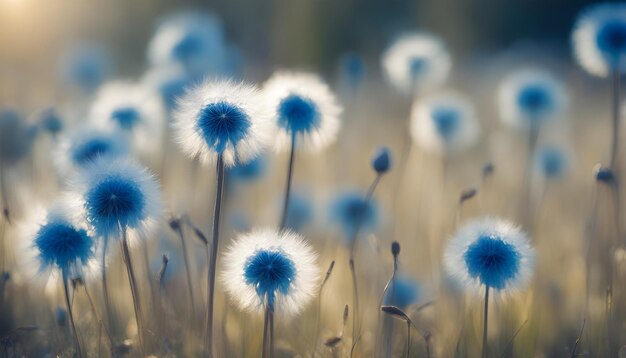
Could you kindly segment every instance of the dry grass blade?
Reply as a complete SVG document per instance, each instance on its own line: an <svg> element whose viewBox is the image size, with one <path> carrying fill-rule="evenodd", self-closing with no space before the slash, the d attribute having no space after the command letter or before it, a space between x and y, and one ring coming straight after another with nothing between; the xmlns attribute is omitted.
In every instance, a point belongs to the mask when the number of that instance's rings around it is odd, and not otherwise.
<svg viewBox="0 0 626 358"><path fill-rule="evenodd" d="M409 323L412 323L411 319L406 314L406 313L399 308L395 306L393 306L384 305L380 307L381 311L394 317L402 320Z"/></svg>
<svg viewBox="0 0 626 358"><path fill-rule="evenodd" d="M330 348L333 348L342 341L342 337L340 336L335 336L337 337L332 337L325 340L324 345Z"/></svg>
<svg viewBox="0 0 626 358"><path fill-rule="evenodd" d="M460 196L460 203L462 203L475 197L478 191L476 188L470 188L463 191Z"/></svg>

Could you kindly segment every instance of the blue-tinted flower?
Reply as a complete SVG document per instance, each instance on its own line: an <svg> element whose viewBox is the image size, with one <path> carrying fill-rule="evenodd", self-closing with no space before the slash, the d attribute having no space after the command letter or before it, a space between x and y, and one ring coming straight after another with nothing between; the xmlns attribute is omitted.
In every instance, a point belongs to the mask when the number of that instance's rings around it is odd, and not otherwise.
<svg viewBox="0 0 626 358"><path fill-rule="evenodd" d="M293 135L297 136L297 144L301 145L312 150L318 150L324 148L335 140L340 126L339 116L342 110L330 88L317 75L306 73L276 72L264 85L264 91L269 102L275 122L280 130L275 142L278 149L290 148Z"/></svg>
<svg viewBox="0 0 626 358"><path fill-rule="evenodd" d="M192 82L190 77L186 73L180 66L173 65L169 66L163 66L150 69L143 78L142 82L147 86L153 88L154 91L159 94L165 106L168 110L172 110L175 108L177 99L181 97L185 93L186 88L190 86Z"/></svg>
<svg viewBox="0 0 626 358"><path fill-rule="evenodd" d="M227 81L208 81L190 90L180 99L178 107L174 115L175 120L174 125L178 141L185 153L192 157L199 157L206 162L210 162L216 159L218 155L222 155L226 165L232 166L238 163L244 164L258 156L269 145L274 128L270 119L270 113L264 100L255 87L242 83L237 84Z"/></svg>
<svg viewBox="0 0 626 358"><path fill-rule="evenodd" d="M348 191L338 195L331 204L330 209L330 219L340 227L343 232L348 243L355 238L356 232L364 233L371 232L377 228L379 221L379 211L376 202L372 199L367 202L364 195L354 191Z"/></svg>
<svg viewBox="0 0 626 358"><path fill-rule="evenodd" d="M94 252L94 241L84 224L75 219L75 213L70 212L70 207L62 204L57 204L53 209L48 212L45 222L40 225L34 235L33 244L37 252L42 269L53 267L60 269L64 275L74 275L79 274L84 266L93 258Z"/></svg>
<svg viewBox="0 0 626 358"><path fill-rule="evenodd" d="M463 96L452 93L444 93L424 98L415 102L412 109L410 126L411 136L420 146L428 151L439 153L449 153L469 148L478 140L480 133L480 127L472 103Z"/></svg>
<svg viewBox="0 0 626 358"><path fill-rule="evenodd" d="M613 71L618 71L623 74L626 70L626 3L605 3L603 4L595 4L582 11L574 26L572 37L575 56L578 62L585 70L594 75L604 77Z"/></svg>
<svg viewBox="0 0 626 358"><path fill-rule="evenodd" d="M68 84L76 86L81 90L89 92L93 91L99 87L107 78L110 74L112 67L110 55L106 49L96 44L78 44L68 50L63 56L61 62L61 69L63 77Z"/></svg>
<svg viewBox="0 0 626 358"><path fill-rule="evenodd" d="M40 125L42 129L54 136L61 132L63 128L63 120L53 108L49 108L42 112L40 119Z"/></svg>
<svg viewBox="0 0 626 358"><path fill-rule="evenodd" d="M340 64L341 72L343 79L346 83L352 90L356 90L362 82L365 76L365 66L363 58L357 54L352 53L348 53L341 57Z"/></svg>
<svg viewBox="0 0 626 358"><path fill-rule="evenodd" d="M106 128L122 130L132 147L145 154L152 154L162 149L163 131L165 127L165 109L157 93L146 86L124 81L116 81L105 84L99 91L88 115L92 124Z"/></svg>
<svg viewBox="0 0 626 358"><path fill-rule="evenodd" d="M262 311L266 305L271 306L277 314L288 316L298 314L311 301L316 292L319 276L319 270L316 263L316 255L310 247L299 235L287 232L281 233L269 230L262 230L239 236L232 244L223 257L224 268L221 274L221 279L225 286L226 291L241 309L249 311Z"/></svg>
<svg viewBox="0 0 626 358"><path fill-rule="evenodd" d="M243 181L251 181L256 179L265 174L267 165L267 159L265 156L261 155L244 164L237 164L228 170L228 178L232 180Z"/></svg>
<svg viewBox="0 0 626 358"><path fill-rule="evenodd" d="M382 56L381 61L383 72L388 82L400 92L406 95L411 95L421 89L438 87L446 81L451 68L451 59L445 45L438 37L425 33L409 33L398 37L389 47Z"/></svg>
<svg viewBox="0 0 626 358"><path fill-rule="evenodd" d="M381 147L377 149L372 158L372 166L375 171L380 174L387 172L391 166L391 154L390 150L386 147Z"/></svg>
<svg viewBox="0 0 626 358"><path fill-rule="evenodd" d="M221 74L228 65L228 49L225 41L223 27L220 20L211 13L193 11L195 12L181 12L169 15L162 20L148 46L148 58L151 65L158 66L177 64L182 66L192 78L199 79L207 75Z"/></svg>
<svg viewBox="0 0 626 358"><path fill-rule="evenodd" d="M0 165L11 165L16 163L30 153L36 132L32 127L27 125L23 118L16 111L10 110L0 110Z"/></svg>
<svg viewBox="0 0 626 358"><path fill-rule="evenodd" d="M88 167L97 160L112 160L124 158L128 155L128 144L125 137L119 130L101 129L90 127L82 127L70 133L60 141L55 158L55 163L60 174L65 175L72 174L78 170L82 170Z"/></svg>
<svg viewBox="0 0 626 358"><path fill-rule="evenodd" d="M445 257L445 265L448 273L462 284L478 288L485 285L495 290L508 290L524 286L531 276L534 262L534 250L530 245L525 233L507 221L489 218L470 222L459 229L452 238L446 250Z"/></svg>
<svg viewBox="0 0 626 358"><path fill-rule="evenodd" d="M502 120L507 124L517 128L527 128L532 125L538 126L547 121L562 117L567 105L567 94L562 84L549 73L541 70L533 69L521 69L513 72L503 80L499 90L499 103Z"/></svg>
<svg viewBox="0 0 626 358"><path fill-rule="evenodd" d="M145 237L150 233L161 218L161 198L158 184L152 175L144 168L129 161L100 161L95 162L79 174L77 184L81 190L81 195L86 218L89 224L98 235L106 238L121 238L121 230L125 230L128 234L129 241L137 237Z"/></svg>
<svg viewBox="0 0 626 358"><path fill-rule="evenodd" d="M388 286L384 300L384 305L392 305L404 309L409 306L418 302L420 298L421 292L420 286L416 280L408 276L402 275L396 275Z"/></svg>
<svg viewBox="0 0 626 358"><path fill-rule="evenodd" d="M551 146L547 146L539 149L537 156L537 165L541 172L546 178L555 179L561 178L567 171L569 167L569 158L566 152L559 148Z"/></svg>
<svg viewBox="0 0 626 358"><path fill-rule="evenodd" d="M285 226L288 229L297 232L301 232L312 222L314 215L314 206L309 196L301 192L295 191L290 194Z"/></svg>

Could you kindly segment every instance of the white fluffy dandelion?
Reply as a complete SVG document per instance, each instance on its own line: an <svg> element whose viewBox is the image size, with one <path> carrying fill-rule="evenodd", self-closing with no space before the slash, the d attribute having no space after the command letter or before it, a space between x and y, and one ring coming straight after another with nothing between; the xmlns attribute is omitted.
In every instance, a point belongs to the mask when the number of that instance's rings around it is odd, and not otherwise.
<svg viewBox="0 0 626 358"><path fill-rule="evenodd" d="M519 228L507 221L496 218L485 218L469 222L460 228L451 239L445 252L444 264L448 274L461 285L480 293L480 288L486 286L497 291L506 291L523 288L529 280L533 271L535 254L525 233Z"/></svg>
<svg viewBox="0 0 626 358"><path fill-rule="evenodd" d="M413 139L423 148L428 151L444 154L465 149L476 143L480 133L480 127L473 106L469 100L459 94L449 93L440 93L415 102L411 113L410 132Z"/></svg>
<svg viewBox="0 0 626 358"><path fill-rule="evenodd" d="M281 317L295 315L302 311L315 296L319 281L319 269L316 262L317 257L313 250L299 235L289 232L280 233L272 230L258 230L241 236L236 239L222 258L224 266L220 276L227 292L241 310L253 312L262 312L270 305L274 312Z"/></svg>
<svg viewBox="0 0 626 358"><path fill-rule="evenodd" d="M389 83L401 93L412 96L416 92L423 89L431 89L439 86L445 82L451 69L452 61L444 43L437 37L428 33L419 32L402 35L395 40L382 55L381 62L384 74Z"/></svg>
<svg viewBox="0 0 626 358"><path fill-rule="evenodd" d="M606 77L612 72L624 73L626 69L626 5L622 3L605 3L603 4L594 4L583 11L575 23L572 35L573 50L577 61L586 71L595 76Z"/></svg>
<svg viewBox="0 0 626 358"><path fill-rule="evenodd" d="M498 92L501 117L506 124L516 128L528 128L532 126L539 126L544 122L563 117L568 101L568 97L564 86L553 75L546 71L538 69L526 68L514 71L503 80Z"/></svg>
<svg viewBox="0 0 626 358"><path fill-rule="evenodd" d="M90 111L89 117L92 124L121 130L127 137L132 147L143 153L150 154L160 149L165 125L165 109L157 93L147 86L125 81L114 81L106 84L100 89Z"/></svg>
<svg viewBox="0 0 626 358"><path fill-rule="evenodd" d="M337 100L335 95L326 83L318 76L311 73L278 71L264 85L263 89L271 108L274 121L279 128L279 132L276 141L276 148L280 150L289 148L295 135L296 145L313 151L320 150L326 147L336 139L340 126L340 117L342 109Z"/></svg>
<svg viewBox="0 0 626 358"><path fill-rule="evenodd" d="M225 165L232 166L237 163L245 163L260 155L269 144L275 130L270 118L270 112L265 102L256 87L245 83L238 83L222 80L208 81L187 91L184 96L180 98L177 109L174 114L174 127L177 139L185 153L191 157L198 157L206 163L214 162L220 154L223 158Z"/></svg>

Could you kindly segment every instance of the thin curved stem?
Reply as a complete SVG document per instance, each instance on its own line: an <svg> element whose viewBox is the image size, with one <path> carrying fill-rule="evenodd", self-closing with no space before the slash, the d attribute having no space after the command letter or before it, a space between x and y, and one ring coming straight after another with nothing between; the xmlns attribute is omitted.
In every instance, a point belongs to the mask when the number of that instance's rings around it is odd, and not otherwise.
<svg viewBox="0 0 626 358"><path fill-rule="evenodd" d="M121 246L129 280L133 302L135 317L136 318L138 338L142 355L145 351L143 336L144 328L141 313L141 307L135 273L128 244L127 236L127 232L125 228L122 228L122 237Z"/></svg>
<svg viewBox="0 0 626 358"><path fill-rule="evenodd" d="M411 357L410 356L411 340L411 323L409 322L407 322L407 358Z"/></svg>
<svg viewBox="0 0 626 358"><path fill-rule="evenodd" d="M268 347L269 323L269 305L265 307L264 322L263 337L262 358L267 358L268 354Z"/></svg>
<svg viewBox="0 0 626 358"><path fill-rule="evenodd" d="M211 244L210 257L208 271L207 311L206 316L206 337L207 349L209 356L214 356L213 331L214 303L216 267L219 242L220 217L222 204L224 181L224 162L223 155L219 154L217 160L216 168L217 176L216 193L213 222L213 236Z"/></svg>
<svg viewBox="0 0 626 358"><path fill-rule="evenodd" d="M482 352L482 358L487 358L487 342L488 322L488 318L489 296L489 286L486 285L484 302L484 306L483 329Z"/></svg>
<svg viewBox="0 0 626 358"><path fill-rule="evenodd" d="M185 267L186 276L188 289L189 301L189 314L192 322L192 326L195 326L194 321L195 323L195 304L193 292L192 285L191 271L190 271L188 254L185 240L183 230L181 227L178 227L177 232L181 241L182 250L183 254L183 259Z"/></svg>
<svg viewBox="0 0 626 358"><path fill-rule="evenodd" d="M269 329L269 357L272 358L274 357L274 311L272 306L270 304L269 315L269 323L268 321Z"/></svg>
<svg viewBox="0 0 626 358"><path fill-rule="evenodd" d="M610 169L615 170L615 169L619 146L619 125L621 114L620 98L621 96L620 75L618 70L612 72L612 90L613 94L612 103L612 137L610 157Z"/></svg>
<svg viewBox="0 0 626 358"><path fill-rule="evenodd" d="M296 142L296 134L297 133L293 132L291 142L290 154L287 175L286 186L282 213L280 227L281 232L285 228L287 220L289 205L291 191L293 172L294 164L295 160Z"/></svg>
<svg viewBox="0 0 626 358"><path fill-rule="evenodd" d="M108 327L112 327L113 323L113 312L110 300L107 277L106 268L106 254L107 254L109 238L105 237L103 240L102 256L101 275L102 284L104 301L107 318Z"/></svg>
<svg viewBox="0 0 626 358"><path fill-rule="evenodd" d="M72 309L72 305L70 301L69 295L68 282L69 278L67 276L65 270L62 275L63 277L63 283L65 299L68 312L70 320L71 328L76 350L79 357L83 357L81 346L76 327Z"/></svg>

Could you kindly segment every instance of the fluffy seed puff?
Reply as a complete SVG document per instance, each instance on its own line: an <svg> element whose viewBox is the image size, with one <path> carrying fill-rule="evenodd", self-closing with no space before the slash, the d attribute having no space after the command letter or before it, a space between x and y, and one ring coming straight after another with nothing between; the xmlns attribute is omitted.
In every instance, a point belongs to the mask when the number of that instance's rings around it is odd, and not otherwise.
<svg viewBox="0 0 626 358"><path fill-rule="evenodd" d="M505 124L515 128L528 128L532 126L539 126L546 122L563 117L568 101L568 97L564 86L550 73L541 69L525 68L514 71L503 80L498 92L501 118Z"/></svg>
<svg viewBox="0 0 626 358"><path fill-rule="evenodd" d="M486 218L472 221L460 228L454 235L446 248L444 262L447 273L461 285L481 293L480 288L485 286L503 292L523 288L530 278L533 270L535 253L529 242L525 233L510 222L494 218Z"/></svg>
<svg viewBox="0 0 626 358"><path fill-rule="evenodd" d="M412 95L419 90L436 88L445 82L451 69L452 61L444 43L437 37L427 33L417 32L402 35L395 40L382 55L381 63L384 74L389 83L401 93L407 95Z"/></svg>
<svg viewBox="0 0 626 358"><path fill-rule="evenodd" d="M161 149L162 138L165 125L165 109L157 92L147 86L125 81L113 81L102 86L90 110L89 116L91 123L97 126L121 130L128 138L129 144L143 154L151 154Z"/></svg>
<svg viewBox="0 0 626 358"><path fill-rule="evenodd" d="M204 163L210 163L216 160L218 155L222 155L226 166L232 166L238 164L244 164L260 155L264 149L268 147L275 132L275 128L270 118L271 114L264 99L256 87L245 83L238 83L222 80L216 80L205 82L187 91L184 96L179 99L178 107L174 114L174 127L177 139L184 152L191 157L199 157Z"/></svg>
<svg viewBox="0 0 626 358"><path fill-rule="evenodd" d="M343 111L334 94L326 83L318 76L314 74L301 72L290 72L278 71L264 85L263 89L272 111L273 119L279 129L276 144L278 150L290 148L292 136L296 135L296 145L314 151L323 149L336 140L340 125L340 116Z"/></svg>
<svg viewBox="0 0 626 358"><path fill-rule="evenodd" d="M224 266L220 276L228 294L240 309L252 312L262 312L268 304L279 316L288 317L300 313L315 296L319 282L319 269L316 262L318 257L300 235L286 231L282 233L266 229L244 234L236 239L225 253L222 259Z"/></svg>
<svg viewBox="0 0 626 358"><path fill-rule="evenodd" d="M415 102L411 111L410 133L414 141L427 151L443 154L465 149L475 144L480 134L480 128L473 105L463 96L452 93L440 93Z"/></svg>
<svg viewBox="0 0 626 358"><path fill-rule="evenodd" d="M594 4L583 11L575 23L572 35L573 50L577 61L586 71L595 76L606 77L611 72L625 73L626 69L626 3L605 3L603 4Z"/></svg>
<svg viewBox="0 0 626 358"><path fill-rule="evenodd" d="M162 215L162 204L159 186L153 175L149 173L147 169L129 160L110 161L98 160L77 175L74 185L78 190L82 208L88 223L96 234L106 239L111 238L121 238L122 231L126 231L129 242L148 237L153 233Z"/></svg>

